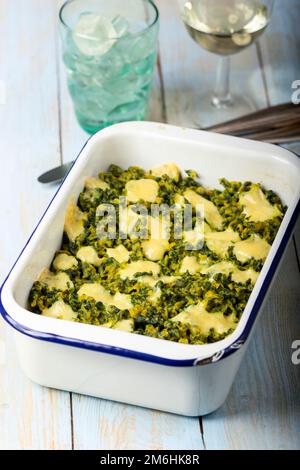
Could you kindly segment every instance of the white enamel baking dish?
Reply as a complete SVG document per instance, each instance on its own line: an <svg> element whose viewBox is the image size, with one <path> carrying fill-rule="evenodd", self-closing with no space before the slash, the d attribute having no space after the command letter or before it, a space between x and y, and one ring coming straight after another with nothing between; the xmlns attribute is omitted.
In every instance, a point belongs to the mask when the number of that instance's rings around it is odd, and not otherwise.
<svg viewBox="0 0 300 470"><path fill-rule="evenodd" d="M225 401L244 354L273 278L296 221L299 210L300 182L300 159L291 153L276 146L209 133L155 123L126 123L113 126L94 135L85 145L68 175L54 197L5 281L1 291L1 312L3 317L15 330L15 338L21 366L28 377L42 385L190 416L204 415L215 410ZM231 180L262 182L267 188L275 190L289 208L236 331L224 340L211 345L186 345L104 328L43 317L30 312L25 308L31 286L41 269L49 265L56 250L60 247L62 238L65 210L71 195L77 197L81 190L86 176L95 175L101 170L106 170L110 163L115 163L123 167L138 165L147 168L168 161L175 161L182 169L197 169L204 185L217 187L219 178L224 177Z"/></svg>

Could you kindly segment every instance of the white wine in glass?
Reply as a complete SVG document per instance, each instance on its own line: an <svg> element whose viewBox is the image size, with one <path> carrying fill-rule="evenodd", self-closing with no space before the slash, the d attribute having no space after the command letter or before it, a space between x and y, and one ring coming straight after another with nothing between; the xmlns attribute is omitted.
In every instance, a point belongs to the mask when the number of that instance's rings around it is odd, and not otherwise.
<svg viewBox="0 0 300 470"><path fill-rule="evenodd" d="M222 56L219 64L215 89L208 105L212 105L215 110L214 122L230 119L246 113L252 110L251 103L244 97L232 96L230 92L230 55L237 53L250 46L265 30L270 20L273 8L274 0L179 0L182 19L191 37L201 46L211 52ZM202 106L208 98L203 97Z"/></svg>

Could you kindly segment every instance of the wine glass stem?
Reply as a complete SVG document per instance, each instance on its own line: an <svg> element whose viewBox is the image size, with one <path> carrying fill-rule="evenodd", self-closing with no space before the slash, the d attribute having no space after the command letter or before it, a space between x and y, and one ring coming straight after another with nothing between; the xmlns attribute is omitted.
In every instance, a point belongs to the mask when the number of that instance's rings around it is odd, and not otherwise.
<svg viewBox="0 0 300 470"><path fill-rule="evenodd" d="M230 56L220 57L217 72L217 76L215 89L214 94L212 98L212 105L217 108L224 108L228 107L232 105L232 100L230 92Z"/></svg>

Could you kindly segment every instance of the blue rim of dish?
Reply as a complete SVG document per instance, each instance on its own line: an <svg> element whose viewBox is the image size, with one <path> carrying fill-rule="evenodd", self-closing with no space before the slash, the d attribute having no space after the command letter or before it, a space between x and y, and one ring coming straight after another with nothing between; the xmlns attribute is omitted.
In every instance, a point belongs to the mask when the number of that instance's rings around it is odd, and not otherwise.
<svg viewBox="0 0 300 470"><path fill-rule="evenodd" d="M42 332L29 328L15 321L8 313L5 309L2 302L2 291L4 286L22 254L29 243L51 205L58 194L68 176L81 155L87 144L93 136L91 136L85 143L67 174L48 205L42 216L9 272L2 285L0 291L0 312L4 320L11 326L18 331L27 336L44 341L64 345L105 353L118 356L150 362L162 365L180 367L188 367L198 365L204 365L216 362L226 358L241 348L245 343L251 331L271 283L288 242L293 232L300 210L300 200L299 200L280 243L264 281L257 297L246 324L241 334L236 340L223 350L221 350L209 357L202 359L197 358L181 360L166 358L124 348L76 339L50 333Z"/></svg>

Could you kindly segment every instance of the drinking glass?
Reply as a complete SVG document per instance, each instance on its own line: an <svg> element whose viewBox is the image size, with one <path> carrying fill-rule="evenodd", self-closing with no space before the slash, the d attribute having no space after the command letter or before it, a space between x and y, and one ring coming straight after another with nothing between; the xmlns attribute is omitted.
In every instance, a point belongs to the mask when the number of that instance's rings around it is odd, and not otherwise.
<svg viewBox="0 0 300 470"><path fill-rule="evenodd" d="M265 30L271 18L274 0L178 0L182 19L191 37L201 46L211 52L220 55L215 88L213 94L206 93L201 99L203 110L212 107L214 121L223 121L237 117L253 110L251 104L246 97L230 94L230 56L239 52L250 46Z"/></svg>
<svg viewBox="0 0 300 470"><path fill-rule="evenodd" d="M75 111L79 123L84 130L91 134L107 126L119 122L144 119L151 89L153 72L156 61L159 14L157 9L152 0L69 0L62 7L59 13L63 52L63 60L66 67L69 92L72 98Z"/></svg>

